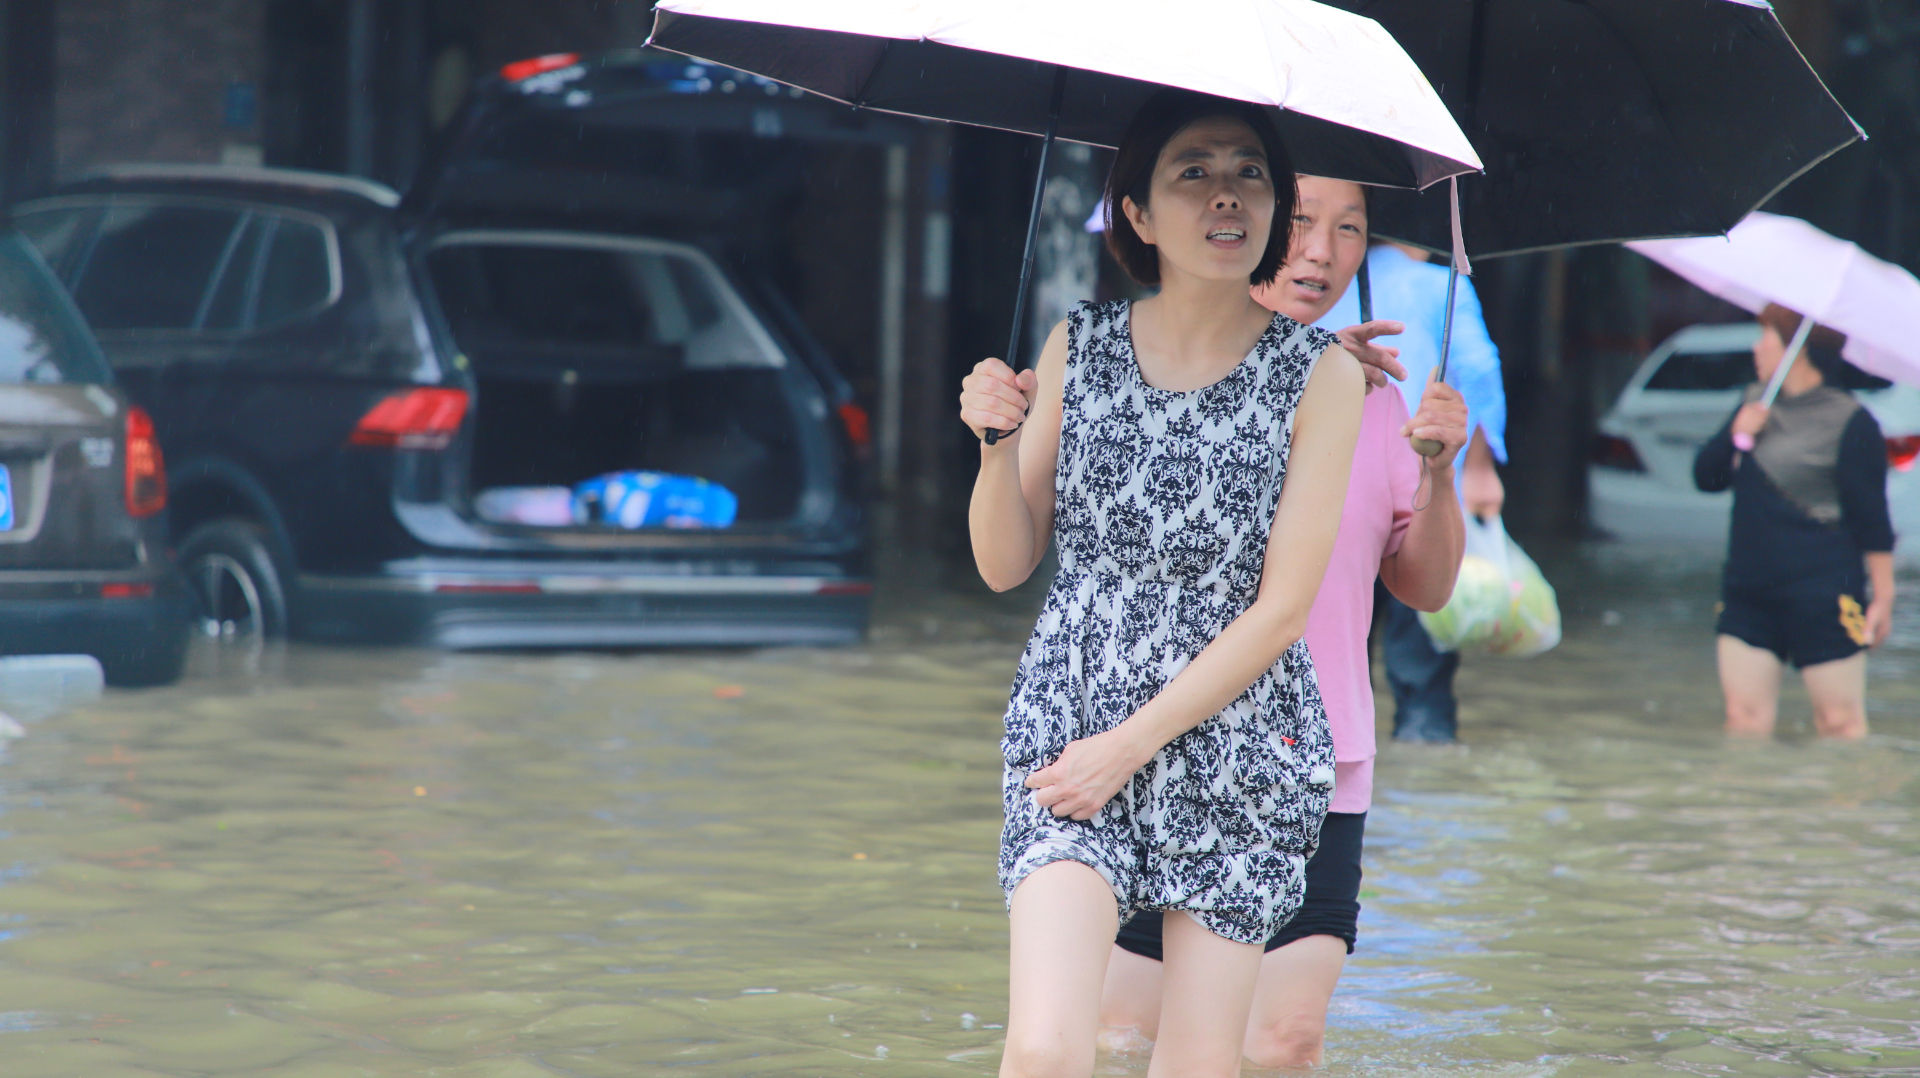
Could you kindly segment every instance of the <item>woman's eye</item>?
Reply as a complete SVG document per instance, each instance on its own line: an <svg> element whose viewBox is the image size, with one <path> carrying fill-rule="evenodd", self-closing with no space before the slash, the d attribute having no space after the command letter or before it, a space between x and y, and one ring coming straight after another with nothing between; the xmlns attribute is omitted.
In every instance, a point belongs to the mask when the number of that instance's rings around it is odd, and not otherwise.
<svg viewBox="0 0 1920 1078"><path fill-rule="evenodd" d="M1204 170L1198 166L1193 166L1182 172L1182 178L1195 179L1204 178Z"/></svg>

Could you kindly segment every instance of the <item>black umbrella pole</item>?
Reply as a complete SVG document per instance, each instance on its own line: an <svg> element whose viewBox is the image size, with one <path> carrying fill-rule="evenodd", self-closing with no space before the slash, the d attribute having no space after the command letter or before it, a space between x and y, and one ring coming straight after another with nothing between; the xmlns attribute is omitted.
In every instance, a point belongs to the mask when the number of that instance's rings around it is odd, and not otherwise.
<svg viewBox="0 0 1920 1078"><path fill-rule="evenodd" d="M1043 140L1032 196L1021 270L1006 358L1006 363L1016 371L1021 370L1020 345L1026 304L1035 258L1038 224L1042 208L1051 148L1055 140L1066 80L1066 68L1056 65L1048 124ZM996 444L999 439L1012 433L989 428L984 434L984 442L990 446Z"/></svg>
<svg viewBox="0 0 1920 1078"><path fill-rule="evenodd" d="M1459 274L1457 252L1455 258L1450 262L1448 285L1446 295L1446 309L1443 320L1443 332L1436 380L1443 382L1446 380L1454 315L1454 303ZM1414 437L1411 441L1412 446L1419 455L1427 457L1437 456L1444 448L1444 444L1438 441Z"/></svg>
<svg viewBox="0 0 1920 1078"><path fill-rule="evenodd" d="M1372 321L1372 309L1368 255L1363 252L1363 258L1358 268L1356 283L1360 322L1363 324Z"/></svg>

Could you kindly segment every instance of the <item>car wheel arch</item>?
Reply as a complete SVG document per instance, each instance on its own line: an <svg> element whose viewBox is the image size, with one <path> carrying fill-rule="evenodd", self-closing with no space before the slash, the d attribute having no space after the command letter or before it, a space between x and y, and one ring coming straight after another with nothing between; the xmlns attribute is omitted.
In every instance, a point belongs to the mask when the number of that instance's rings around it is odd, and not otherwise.
<svg viewBox="0 0 1920 1078"><path fill-rule="evenodd" d="M290 567L296 563L284 518L264 484L239 465L219 458L196 458L168 467L170 529L176 545L195 529L215 519L234 517L250 520L265 529L278 555Z"/></svg>

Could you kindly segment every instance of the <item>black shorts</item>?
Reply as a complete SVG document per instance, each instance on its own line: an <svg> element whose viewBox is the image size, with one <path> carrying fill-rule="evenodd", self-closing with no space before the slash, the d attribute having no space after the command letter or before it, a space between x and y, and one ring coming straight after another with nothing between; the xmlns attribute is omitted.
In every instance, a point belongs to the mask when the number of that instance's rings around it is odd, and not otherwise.
<svg viewBox="0 0 1920 1078"><path fill-rule="evenodd" d="M1777 595L1728 590L1724 596L1716 631L1770 652L1799 669L1851 657L1865 649L1867 640L1861 589L1832 588Z"/></svg>
<svg viewBox="0 0 1920 1078"><path fill-rule="evenodd" d="M1268 953L1310 935L1329 935L1344 939L1349 954L1353 953L1357 936L1358 899L1362 874L1361 859L1366 813L1327 813L1323 821L1319 848L1306 864L1305 900L1293 918L1264 945ZM1142 911L1119 928L1115 943L1123 949L1156 961L1162 960L1162 911Z"/></svg>

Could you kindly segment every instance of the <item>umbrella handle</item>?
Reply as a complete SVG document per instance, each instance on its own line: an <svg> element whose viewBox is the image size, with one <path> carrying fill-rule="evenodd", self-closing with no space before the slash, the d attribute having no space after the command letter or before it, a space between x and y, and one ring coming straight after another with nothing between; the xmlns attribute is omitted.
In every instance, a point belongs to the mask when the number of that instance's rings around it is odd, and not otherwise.
<svg viewBox="0 0 1920 1078"><path fill-rule="evenodd" d="M1446 360L1453 345L1453 286L1459 283L1459 265L1455 263L1446 270L1446 320L1440 323L1440 380L1446 380ZM1413 451L1424 457L1437 457L1446 446L1446 442L1435 442L1430 438L1413 438Z"/></svg>
<svg viewBox="0 0 1920 1078"><path fill-rule="evenodd" d="M1454 317L1457 282L1462 273L1472 274L1464 250L1463 235L1456 178L1449 177L1452 243L1440 355L1438 366L1438 381L1446 382ZM1415 437L1411 439L1412 448L1423 457L1435 457L1444 450L1444 444L1438 441Z"/></svg>
<svg viewBox="0 0 1920 1078"><path fill-rule="evenodd" d="M1067 67L1055 64L1055 76L1051 96L1049 118L1042 144L1032 196L1021 270L1006 358L1007 365L1017 371L1021 366L1018 358L1027 297L1034 264L1038 225L1044 197L1051 148L1054 143L1066 85ZM984 443L990 446L1014 432L988 428L983 435Z"/></svg>
<svg viewBox="0 0 1920 1078"><path fill-rule="evenodd" d="M1787 348L1760 401L1763 406L1771 408L1781 389L1785 380L1815 325L1811 317L1802 316L1801 322Z"/></svg>
<svg viewBox="0 0 1920 1078"><path fill-rule="evenodd" d="M1793 337L1787 346L1782 358L1759 402L1763 407L1771 408L1782 388L1785 378L1790 371L1814 327L1813 319L1803 316ZM1743 452L1752 452L1756 443L1755 435L1737 431L1731 436L1735 448Z"/></svg>

